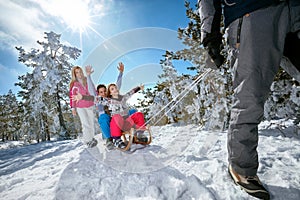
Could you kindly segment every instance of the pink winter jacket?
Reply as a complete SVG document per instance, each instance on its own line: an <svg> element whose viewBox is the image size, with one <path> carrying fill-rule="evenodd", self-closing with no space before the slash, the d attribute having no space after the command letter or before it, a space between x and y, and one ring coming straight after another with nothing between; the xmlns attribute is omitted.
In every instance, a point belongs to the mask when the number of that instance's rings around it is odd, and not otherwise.
<svg viewBox="0 0 300 200"><path fill-rule="evenodd" d="M89 91L88 90L88 86L83 86L80 82L76 81L75 81L73 85L70 89L70 104L71 108L86 108L90 107L94 105L94 103L93 101L79 100L76 104L76 101L71 100L71 98L72 96L77 94L77 92L78 92L83 95L90 95Z"/></svg>

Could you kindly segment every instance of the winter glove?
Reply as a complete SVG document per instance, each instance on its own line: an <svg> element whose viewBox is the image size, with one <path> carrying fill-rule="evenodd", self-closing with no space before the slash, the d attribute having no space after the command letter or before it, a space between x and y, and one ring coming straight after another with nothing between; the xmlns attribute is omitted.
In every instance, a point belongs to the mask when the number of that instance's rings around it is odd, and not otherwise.
<svg viewBox="0 0 300 200"><path fill-rule="evenodd" d="M300 30L297 34L297 32L293 33L292 32L288 33L285 39L285 43L283 55L287 57L291 62L298 70L300 72L300 35Z"/></svg>
<svg viewBox="0 0 300 200"><path fill-rule="evenodd" d="M225 59L223 55L220 54L221 51L222 37L220 34L213 35L211 34L207 34L205 39L203 40L203 44L208 53L208 54L218 68L223 64Z"/></svg>
<svg viewBox="0 0 300 200"><path fill-rule="evenodd" d="M214 62L218 68L224 63L225 58L220 53L221 49L220 51L220 45L219 45L215 43L209 43L207 47L208 53L211 58Z"/></svg>

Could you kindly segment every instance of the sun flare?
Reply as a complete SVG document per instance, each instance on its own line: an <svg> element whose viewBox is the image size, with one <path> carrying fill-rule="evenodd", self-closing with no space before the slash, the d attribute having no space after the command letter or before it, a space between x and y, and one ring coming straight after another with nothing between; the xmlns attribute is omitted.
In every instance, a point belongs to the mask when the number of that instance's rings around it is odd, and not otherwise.
<svg viewBox="0 0 300 200"><path fill-rule="evenodd" d="M82 2L84 1L78 0L61 0L57 5L56 10L59 14L61 17L63 21L67 26L67 28L69 28L73 31L78 31L81 33L85 31L86 31L87 27L90 26L90 15L87 3Z"/></svg>

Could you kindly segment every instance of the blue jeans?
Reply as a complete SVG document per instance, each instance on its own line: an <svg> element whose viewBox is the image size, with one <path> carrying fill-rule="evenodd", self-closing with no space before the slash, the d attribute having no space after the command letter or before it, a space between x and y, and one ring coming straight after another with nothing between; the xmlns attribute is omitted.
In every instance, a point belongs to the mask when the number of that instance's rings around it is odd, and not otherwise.
<svg viewBox="0 0 300 200"><path fill-rule="evenodd" d="M105 114L101 114L98 119L98 122L100 126L100 128L102 131L102 137L105 139L107 139L111 137L110 132L110 122L111 118L108 114L104 113Z"/></svg>
<svg viewBox="0 0 300 200"><path fill-rule="evenodd" d="M108 114L104 113L100 115L98 119L98 122L100 126L101 132L102 130L102 135L103 139L107 139L111 137L110 128L110 124L111 118ZM130 109L128 114L131 115L133 114L138 111L134 109Z"/></svg>

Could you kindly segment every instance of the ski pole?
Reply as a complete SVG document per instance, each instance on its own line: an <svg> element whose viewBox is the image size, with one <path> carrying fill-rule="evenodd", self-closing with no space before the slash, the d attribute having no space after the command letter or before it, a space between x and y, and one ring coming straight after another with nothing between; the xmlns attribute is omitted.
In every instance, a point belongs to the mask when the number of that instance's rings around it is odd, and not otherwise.
<svg viewBox="0 0 300 200"><path fill-rule="evenodd" d="M212 71L214 70L210 68L208 69L206 69L206 71L198 76L189 86L189 88L184 90L180 93L174 98L157 113L148 120L145 124L147 124L155 117L168 107L171 104L181 95L183 96L169 109L168 109L166 113L170 112L191 90L196 85L205 77ZM153 124L156 125L158 121L159 121L164 117L162 116Z"/></svg>

